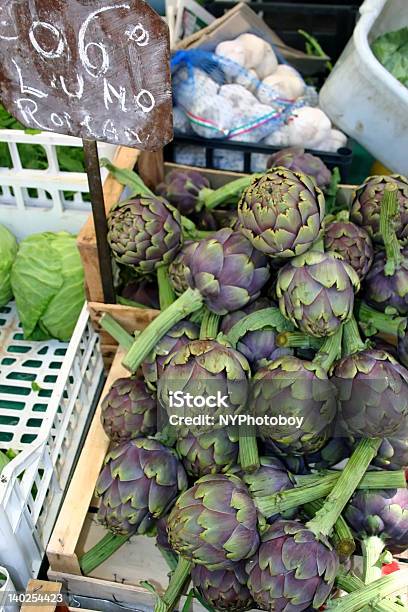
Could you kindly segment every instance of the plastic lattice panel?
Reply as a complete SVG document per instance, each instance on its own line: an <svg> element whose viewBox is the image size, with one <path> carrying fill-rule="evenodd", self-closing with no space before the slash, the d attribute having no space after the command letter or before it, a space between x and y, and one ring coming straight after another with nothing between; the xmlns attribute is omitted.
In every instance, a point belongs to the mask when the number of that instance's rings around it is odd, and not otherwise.
<svg viewBox="0 0 408 612"><path fill-rule="evenodd" d="M15 305L11 303L5 307L0 309L0 449L5 450L21 451L32 443L37 437L40 432L50 406L50 400L57 377L65 356L68 344L53 340L42 342L24 340L22 328L17 315Z"/></svg>

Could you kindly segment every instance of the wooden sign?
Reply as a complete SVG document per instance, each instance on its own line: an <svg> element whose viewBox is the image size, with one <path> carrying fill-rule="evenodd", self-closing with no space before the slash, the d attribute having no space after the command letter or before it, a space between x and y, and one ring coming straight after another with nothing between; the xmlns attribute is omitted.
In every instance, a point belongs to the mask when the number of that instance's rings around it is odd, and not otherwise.
<svg viewBox="0 0 408 612"><path fill-rule="evenodd" d="M158 150L172 139L172 108L169 60L169 37L167 25L143 0L0 0L0 97L6 109L27 127L44 130L148 150Z"/></svg>

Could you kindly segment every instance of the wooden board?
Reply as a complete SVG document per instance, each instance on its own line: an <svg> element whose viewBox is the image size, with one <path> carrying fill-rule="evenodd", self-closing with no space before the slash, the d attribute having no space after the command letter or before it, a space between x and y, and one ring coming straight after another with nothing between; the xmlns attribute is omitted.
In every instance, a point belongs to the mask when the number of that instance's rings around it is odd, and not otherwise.
<svg viewBox="0 0 408 612"><path fill-rule="evenodd" d="M5 107L26 127L151 150L158 150L173 138L169 35L168 27L162 18L143 0L71 0L64 2L49 0L33 0L29 2L10 0L0 6L0 49L2 60L0 67L0 97Z"/></svg>
<svg viewBox="0 0 408 612"><path fill-rule="evenodd" d="M26 590L26 595L35 597L44 598L42 603L40 603L40 599L35 602L29 600L21 606L21 612L32 612L33 606L37 612L63 612L68 611L68 607L64 604L59 602L59 598L62 588L62 583L54 582L32 579L28 583Z"/></svg>
<svg viewBox="0 0 408 612"><path fill-rule="evenodd" d="M101 412L101 405L103 398L110 388L113 381L121 377L128 376L129 372L122 367L121 363L124 353L120 348L115 357L97 408L86 440L57 521L47 549L47 556L51 567L57 571L67 571L77 575L81 575L77 551L77 547L94 492L96 482L109 446L109 441L102 427L100 418Z"/></svg>

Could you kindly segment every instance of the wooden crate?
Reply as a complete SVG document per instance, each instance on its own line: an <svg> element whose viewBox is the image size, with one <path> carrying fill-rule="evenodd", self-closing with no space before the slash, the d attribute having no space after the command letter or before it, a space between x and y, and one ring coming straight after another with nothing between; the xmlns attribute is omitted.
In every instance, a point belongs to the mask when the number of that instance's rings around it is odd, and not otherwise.
<svg viewBox="0 0 408 612"><path fill-rule="evenodd" d="M147 580L163 592L168 582L168 568L162 556L155 545L155 539L144 536L135 536L88 576L82 575L79 558L106 534L106 530L96 523L95 516L97 501L94 497L94 489L109 445L109 441L102 427L100 419L101 409L101 401L115 379L130 375L120 364L124 354L119 347L116 354L86 440L47 548L47 555L50 566L48 573L49 580L62 583L65 591L79 595L119 602L134 606L150 608L154 605L154 595L138 584L143 580ZM197 602L194 607L197 611L202 609Z"/></svg>
<svg viewBox="0 0 408 612"><path fill-rule="evenodd" d="M117 344L115 340L101 328L99 322L102 314L108 313L124 327L129 332L143 329L158 315L159 311L152 309L128 307L128 306L104 304L101 278L99 266L94 223L91 215L79 234L77 243L81 256L84 269L90 313L94 326L101 336L102 351L106 365L110 367ZM120 146L113 163L120 168L132 169L136 166L141 177L148 186L154 190L157 185L172 168L184 169L192 169L191 167L170 163L163 164L162 157L162 152L154 153L146 153ZM121 198L125 187L109 175L104 184L105 209L107 213ZM193 168L208 178L212 187L217 188L245 174L209 169ZM350 200L355 187L344 185L341 189L341 195L346 201Z"/></svg>

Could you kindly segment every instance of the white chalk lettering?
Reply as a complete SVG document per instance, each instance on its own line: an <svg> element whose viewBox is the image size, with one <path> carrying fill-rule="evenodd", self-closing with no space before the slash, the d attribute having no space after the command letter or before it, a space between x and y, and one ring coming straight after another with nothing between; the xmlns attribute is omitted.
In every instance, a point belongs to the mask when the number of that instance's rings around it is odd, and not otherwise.
<svg viewBox="0 0 408 612"><path fill-rule="evenodd" d="M64 76L61 75L59 78L60 78L61 87L66 95L71 98L76 98L79 100L82 98L84 90L84 81L83 77L79 74L76 74L77 80L78 88L76 92L71 92L67 89Z"/></svg>
<svg viewBox="0 0 408 612"><path fill-rule="evenodd" d="M0 34L0 39L7 40L18 40L18 34L16 29L16 25L13 23L13 19L10 12L12 4L10 3L5 7L0 7L0 27L3 28L13 30L13 34L10 30L7 34ZM8 18L10 19L11 23L8 22L7 18L4 18L3 10L7 8Z"/></svg>
<svg viewBox="0 0 408 612"><path fill-rule="evenodd" d="M89 24L102 13L106 11L122 8L130 10L130 6L127 4L117 4L119 5L107 6L99 9L91 13L81 25L78 36L78 48L81 61L84 67L90 76L97 78L105 73L109 67L109 58L106 46L102 43L90 42L85 45L85 38ZM89 60L89 52L90 48L99 49L101 56L101 64L99 68Z"/></svg>
<svg viewBox="0 0 408 612"><path fill-rule="evenodd" d="M91 136L94 136L96 139L96 135L92 130L89 124L91 122L92 118L90 115L86 115L84 119L80 123L80 125L86 128Z"/></svg>
<svg viewBox="0 0 408 612"><path fill-rule="evenodd" d="M39 54L45 58L50 59L61 57L64 51L65 43L63 35L56 27L49 23L40 21L34 21L30 29L29 34L29 38L31 43L34 48ZM56 44L54 49L48 51L41 46L37 40L35 36L35 30L40 27L46 29L54 35L56 39Z"/></svg>
<svg viewBox="0 0 408 612"><path fill-rule="evenodd" d="M50 117L53 124L57 127L61 127L64 125L64 121L57 113L53 112Z"/></svg>
<svg viewBox="0 0 408 612"><path fill-rule="evenodd" d="M68 128L71 129L72 129L72 122L71 124L72 119L68 112L63 111L65 112L63 114Z"/></svg>
<svg viewBox="0 0 408 612"><path fill-rule="evenodd" d="M152 94L148 90L142 89L137 96L134 96L135 101L142 111L146 113L150 112L155 106L155 100ZM143 97L148 98L149 104L144 104L142 99Z"/></svg>
<svg viewBox="0 0 408 612"><path fill-rule="evenodd" d="M24 84L22 73L20 68L17 64L13 58L11 62L15 65L18 75L20 87L20 92L23 94L27 94L32 95L39 98L44 98L48 97L48 94L38 89Z"/></svg>
<svg viewBox="0 0 408 612"><path fill-rule="evenodd" d="M123 112L127 112L127 109L125 105L126 97L126 89L123 87L119 87L119 91L114 88L108 81L105 77L104 79L104 90L103 94L104 98L104 103L107 110L109 110L109 104L113 104L112 94L119 100L121 108Z"/></svg>
<svg viewBox="0 0 408 612"><path fill-rule="evenodd" d="M26 98L20 98L15 101L17 106L23 117L25 123L30 124L30 123L43 130L47 128L40 123L34 116L38 109L38 105L34 100Z"/></svg>
<svg viewBox="0 0 408 612"><path fill-rule="evenodd" d="M104 122L102 129L102 133L105 138L112 137L116 142L119 138L118 133L114 124L112 120L110 119L109 119Z"/></svg>
<svg viewBox="0 0 408 612"><path fill-rule="evenodd" d="M129 141L129 142L133 142L136 139L137 142L141 144L142 142L138 134L133 130L129 128L125 128L125 134Z"/></svg>
<svg viewBox="0 0 408 612"><path fill-rule="evenodd" d="M146 46L149 42L150 35L148 31L143 27L141 23L138 23L136 26L125 31L125 33L128 39L133 41L139 46Z"/></svg>

